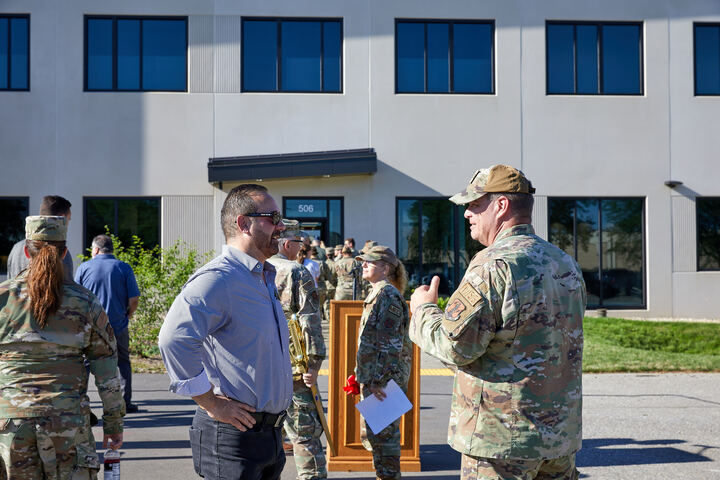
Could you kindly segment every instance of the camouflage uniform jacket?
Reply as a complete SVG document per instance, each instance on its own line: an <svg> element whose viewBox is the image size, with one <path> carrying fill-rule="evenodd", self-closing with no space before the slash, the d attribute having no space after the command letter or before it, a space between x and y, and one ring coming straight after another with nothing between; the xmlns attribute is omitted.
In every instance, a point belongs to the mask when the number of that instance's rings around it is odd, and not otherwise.
<svg viewBox="0 0 720 480"><path fill-rule="evenodd" d="M327 298L334 298L335 288L337 282L337 278L334 271L334 262L330 260L325 260L320 263L320 274L318 278L318 288L324 288Z"/></svg>
<svg viewBox="0 0 720 480"><path fill-rule="evenodd" d="M32 314L27 290L26 273L0 284L0 382L3 386L0 396L0 418L21 418L87 414L87 405L83 405L86 374L83 358L88 358L104 408L103 423L105 435L123 432L122 419L125 409L117 366L117 348L113 330L99 301L90 291L75 283L63 283L62 302L59 311L49 318L45 328L40 328Z"/></svg>
<svg viewBox="0 0 720 480"><path fill-rule="evenodd" d="M359 300L361 294L362 280L360 276L361 268L361 263L353 257L343 257L335 262L335 272L337 280L335 299L340 300L351 300L353 295L353 284L354 278L357 292L356 298Z"/></svg>
<svg viewBox="0 0 720 480"><path fill-rule="evenodd" d="M531 225L517 225L501 232L491 246L480 252L473 258L458 289L453 294L444 313L435 304L423 304L413 315L410 330L411 339L428 353L457 366L449 430L449 444L456 450L471 456L514 459L556 458L576 452L581 446L583 316L586 302L586 291L581 271L575 261L560 249L536 236Z"/></svg>
<svg viewBox="0 0 720 480"><path fill-rule="evenodd" d="M412 359L412 344L408 336L409 314L407 303L397 289L386 280L377 283L365 301L359 332L355 372L357 381L362 384L384 387L391 378L402 388L406 390L409 379Z"/></svg>
<svg viewBox="0 0 720 480"><path fill-rule="evenodd" d="M326 354L325 344L323 338L318 296L312 276L306 268L295 261L290 260L281 254L277 254L267 260L276 268L275 282L282 306L287 319L293 314L297 314L304 338L306 351L309 359L309 368L319 369ZM294 377L298 375L297 368L293 366Z"/></svg>

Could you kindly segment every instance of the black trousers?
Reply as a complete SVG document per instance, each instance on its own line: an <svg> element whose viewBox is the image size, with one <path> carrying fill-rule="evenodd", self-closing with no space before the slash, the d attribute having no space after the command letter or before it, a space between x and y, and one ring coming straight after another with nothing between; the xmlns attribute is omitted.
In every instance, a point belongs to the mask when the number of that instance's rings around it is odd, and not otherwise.
<svg viewBox="0 0 720 480"><path fill-rule="evenodd" d="M202 477L211 480L272 480L279 479L285 463L285 455L282 445L281 427L266 426L259 427L243 432L231 425L212 419L203 408L198 408L190 428L190 440L195 471Z"/></svg>
<svg viewBox="0 0 720 480"><path fill-rule="evenodd" d="M127 326L124 330L114 332L116 338L118 355L118 368L123 384L123 396L126 406L131 403L132 393L132 375L129 351L129 332Z"/></svg>

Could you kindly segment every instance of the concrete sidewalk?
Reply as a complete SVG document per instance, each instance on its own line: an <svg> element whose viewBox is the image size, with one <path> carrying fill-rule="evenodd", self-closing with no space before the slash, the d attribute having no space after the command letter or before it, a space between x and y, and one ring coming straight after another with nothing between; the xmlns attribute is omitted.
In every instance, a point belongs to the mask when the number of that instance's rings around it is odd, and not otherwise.
<svg viewBox="0 0 720 480"><path fill-rule="evenodd" d="M584 435L583 448L577 456L582 478L603 480L618 479L639 480L720 479L720 374L593 374L584 376ZM165 375L135 374L134 379L134 400L141 408L142 412L127 416L122 462L122 478L161 480L195 478L187 431L194 413L194 402L167 392L169 381ZM459 478L460 455L445 444L451 397L452 376L423 376L421 380L421 409L420 430L422 472L406 474L404 478L427 477L446 479ZM330 472L329 478L375 478L372 472ZM291 480L296 477L292 456L288 460L282 479ZM90 389L93 411L100 416L101 409L96 390ZM327 377L321 377L319 384L322 397L327 399ZM94 431L97 440L102 439L102 429L97 426Z"/></svg>

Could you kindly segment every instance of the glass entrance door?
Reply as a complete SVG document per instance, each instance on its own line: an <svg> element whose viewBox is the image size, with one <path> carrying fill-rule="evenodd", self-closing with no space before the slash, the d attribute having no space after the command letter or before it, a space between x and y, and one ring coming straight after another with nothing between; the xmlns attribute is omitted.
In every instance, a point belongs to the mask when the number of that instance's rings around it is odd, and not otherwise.
<svg viewBox="0 0 720 480"><path fill-rule="evenodd" d="M321 240L328 246L332 246L343 243L344 236L343 201L343 197L283 197L283 210L285 218L299 220L301 229L312 236Z"/></svg>
<svg viewBox="0 0 720 480"><path fill-rule="evenodd" d="M312 238L322 240L328 238L327 225L327 220L320 218L308 218L306 219L298 219L300 224L300 229L306 233Z"/></svg>

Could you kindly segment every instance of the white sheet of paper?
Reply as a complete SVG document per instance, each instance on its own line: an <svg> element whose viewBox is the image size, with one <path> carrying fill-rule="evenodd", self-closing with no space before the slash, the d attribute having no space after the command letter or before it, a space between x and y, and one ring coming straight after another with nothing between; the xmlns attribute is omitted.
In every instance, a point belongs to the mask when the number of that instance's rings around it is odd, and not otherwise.
<svg viewBox="0 0 720 480"><path fill-rule="evenodd" d="M402 390L392 378L383 389L387 396L383 401L373 395L360 402L355 405L367 423L373 433L377 434L412 408L412 404Z"/></svg>

